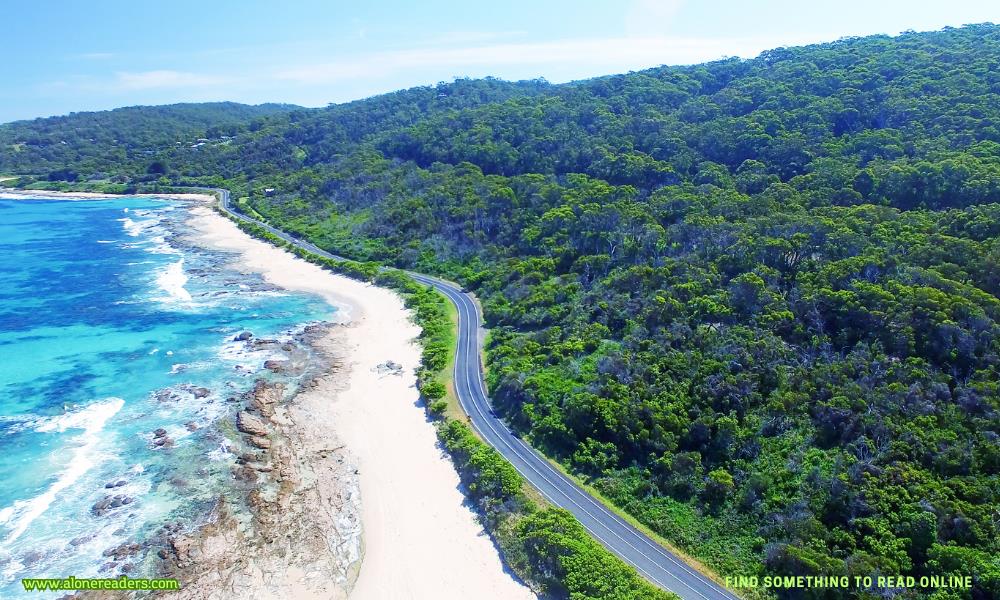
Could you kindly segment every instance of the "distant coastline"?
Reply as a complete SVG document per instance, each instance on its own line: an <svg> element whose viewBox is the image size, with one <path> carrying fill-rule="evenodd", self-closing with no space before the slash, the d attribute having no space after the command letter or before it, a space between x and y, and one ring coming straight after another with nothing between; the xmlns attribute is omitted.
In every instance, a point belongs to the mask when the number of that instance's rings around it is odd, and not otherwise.
<svg viewBox="0 0 1000 600"><path fill-rule="evenodd" d="M176 193L149 193L117 194L90 192L68 192L0 187L0 199L30 199L34 198L43 199L89 200L96 199L113 199L127 196L131 197L135 196L194 202L211 202L216 199L208 194ZM0 178L1 183L13 178Z"/></svg>

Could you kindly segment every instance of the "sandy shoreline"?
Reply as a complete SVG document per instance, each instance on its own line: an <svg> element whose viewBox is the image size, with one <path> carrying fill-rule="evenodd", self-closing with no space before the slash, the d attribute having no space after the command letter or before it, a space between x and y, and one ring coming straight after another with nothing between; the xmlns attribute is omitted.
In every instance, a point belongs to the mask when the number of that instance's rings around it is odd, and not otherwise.
<svg viewBox="0 0 1000 600"><path fill-rule="evenodd" d="M534 598L534 594L505 571L497 550L465 503L456 471L437 445L435 431L418 402L414 373L421 355L414 338L420 333L396 293L330 273L273 246L245 235L233 223L205 206L194 207L189 224L200 244L239 253L238 264L242 270L260 273L269 282L286 289L317 294L338 307L347 324L332 330L343 367L338 376L342 390L309 396L299 409L299 418L308 417L326 425L345 446L351 462L359 467L364 555L350 598L358 600L389 598ZM388 360L403 366L400 374L381 373L375 368Z"/></svg>
<svg viewBox="0 0 1000 600"><path fill-rule="evenodd" d="M12 188L0 188L0 199L17 199L21 200L34 198L41 199L57 198L71 200L113 199L122 197L122 194L112 194L89 192L67 192L36 190L24 190ZM151 197L165 199L196 202L215 202L215 197L208 194L178 193L136 193L129 196L144 197Z"/></svg>

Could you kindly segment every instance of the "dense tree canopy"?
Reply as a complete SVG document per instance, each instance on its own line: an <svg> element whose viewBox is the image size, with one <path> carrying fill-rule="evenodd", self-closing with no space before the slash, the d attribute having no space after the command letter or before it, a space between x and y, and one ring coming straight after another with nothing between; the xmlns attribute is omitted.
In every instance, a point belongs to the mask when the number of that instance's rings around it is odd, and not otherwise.
<svg viewBox="0 0 1000 600"><path fill-rule="evenodd" d="M675 544L728 574L972 574L974 590L900 591L939 598L1000 598L1000 118L1000 27L979 25L935 32L857 38L686 67L667 67L567 84L461 80L322 109L286 112L238 125L235 142L194 148L171 141L122 162L94 162L82 121L67 150L25 139L31 130L65 133L66 121L0 127L0 172L93 176L219 183L233 188L245 207L340 254L438 273L460 280L481 297L492 332L488 349L489 383L497 410L534 443ZM152 117L135 121L135 139L151 139ZM829 598L859 593L817 589L804 595Z"/></svg>

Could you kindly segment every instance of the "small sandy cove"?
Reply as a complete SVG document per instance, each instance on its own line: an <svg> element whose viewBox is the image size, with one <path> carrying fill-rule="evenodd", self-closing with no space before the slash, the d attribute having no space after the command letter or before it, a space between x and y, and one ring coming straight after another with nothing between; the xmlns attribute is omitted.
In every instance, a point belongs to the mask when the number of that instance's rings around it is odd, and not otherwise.
<svg viewBox="0 0 1000 600"><path fill-rule="evenodd" d="M495 547L465 503L456 471L438 446L435 431L418 402L414 372L419 363L420 351L413 339L420 333L396 293L331 273L242 232L235 224L203 205L192 208L191 229L196 238L207 246L238 253L237 265L248 271L261 273L266 280L285 289L315 293L337 307L346 324L333 330L342 340L345 386L329 403L312 403L317 421L328 422L359 468L364 557L350 598L356 600L389 599L535 598L531 591L506 572ZM377 372L375 366L390 360L403 366L403 375Z"/></svg>

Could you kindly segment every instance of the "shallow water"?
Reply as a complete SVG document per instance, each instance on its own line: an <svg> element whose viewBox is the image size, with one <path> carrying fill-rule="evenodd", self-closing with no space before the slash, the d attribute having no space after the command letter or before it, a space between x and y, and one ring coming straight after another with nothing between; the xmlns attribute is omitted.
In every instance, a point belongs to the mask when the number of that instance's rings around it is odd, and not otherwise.
<svg viewBox="0 0 1000 600"><path fill-rule="evenodd" d="M165 523L181 521L189 524L205 517L228 482L234 457L228 449L234 403L225 401L250 388L261 372L269 352L232 339L246 329L259 338L289 339L307 323L332 319L334 309L318 297L273 289L257 277L240 274L226 267L230 255L188 245L175 234L184 229L187 208L181 203L139 197L113 200L0 200L0 557L0 598L22 596L21 577L112 576L119 574L102 552L121 543L141 541ZM129 502L102 512L91 508L109 495L119 495ZM153 431L162 427L173 441L172 447L156 447ZM199 399L193 391L207 387L209 394Z"/></svg>

